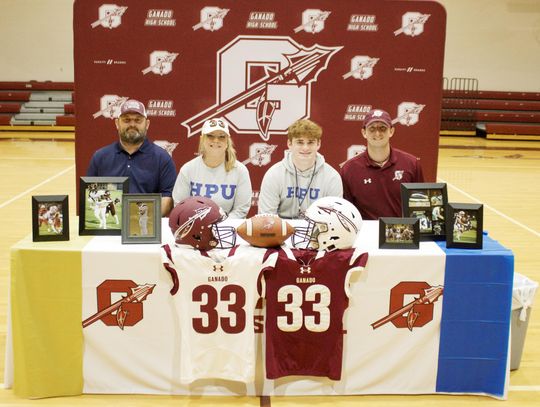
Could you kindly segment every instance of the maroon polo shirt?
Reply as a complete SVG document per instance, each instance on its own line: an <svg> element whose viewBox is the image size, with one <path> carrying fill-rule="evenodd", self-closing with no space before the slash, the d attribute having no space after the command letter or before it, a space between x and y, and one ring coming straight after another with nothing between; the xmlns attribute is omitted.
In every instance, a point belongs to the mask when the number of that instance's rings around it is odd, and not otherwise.
<svg viewBox="0 0 540 407"><path fill-rule="evenodd" d="M392 147L389 159L382 168L371 161L366 151L347 161L340 169L340 174L342 178L344 193L343 197L356 206L365 220L375 220L381 217L402 217L400 183L419 182L424 182L423 174L418 157Z"/></svg>

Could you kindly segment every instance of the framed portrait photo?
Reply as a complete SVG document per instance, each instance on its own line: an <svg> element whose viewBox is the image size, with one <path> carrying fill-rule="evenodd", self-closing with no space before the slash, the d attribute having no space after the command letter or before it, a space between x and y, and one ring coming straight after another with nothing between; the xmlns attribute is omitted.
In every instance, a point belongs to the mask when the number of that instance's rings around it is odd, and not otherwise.
<svg viewBox="0 0 540 407"><path fill-rule="evenodd" d="M483 245L483 204L447 203L447 212L446 227L447 231L446 240L448 248L459 248L482 249Z"/></svg>
<svg viewBox="0 0 540 407"><path fill-rule="evenodd" d="M128 192L129 182L129 177L80 177L79 204L79 235L120 235L122 227L122 198L123 194Z"/></svg>
<svg viewBox="0 0 540 407"><path fill-rule="evenodd" d="M390 249L419 249L420 236L419 219L415 218L380 217L379 220L379 248Z"/></svg>
<svg viewBox="0 0 540 407"><path fill-rule="evenodd" d="M435 240L446 240L446 218L445 213L448 200L446 183L403 183L401 187L402 211L404 217L413 217L419 219L420 237L420 241Z"/></svg>
<svg viewBox="0 0 540 407"><path fill-rule="evenodd" d="M124 194L123 199L122 208L123 224L121 236L122 236L122 244L142 244L161 243L161 194Z"/></svg>
<svg viewBox="0 0 540 407"><path fill-rule="evenodd" d="M41 241L65 241L69 240L69 216L68 195L44 195L42 196L32 196L32 234L34 242Z"/></svg>

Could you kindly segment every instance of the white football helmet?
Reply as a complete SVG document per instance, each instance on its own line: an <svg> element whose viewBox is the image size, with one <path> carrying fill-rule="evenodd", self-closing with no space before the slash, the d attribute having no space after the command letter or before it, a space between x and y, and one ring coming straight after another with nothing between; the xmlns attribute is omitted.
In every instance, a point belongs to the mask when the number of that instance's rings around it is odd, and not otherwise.
<svg viewBox="0 0 540 407"><path fill-rule="evenodd" d="M361 229L362 225L362 218L357 208L351 203L343 198L335 197L325 197L319 199L310 205L306 211L304 216L308 223L307 227L297 227L292 239L293 246L298 247L330 251L338 249L347 249L352 248L357 236Z"/></svg>

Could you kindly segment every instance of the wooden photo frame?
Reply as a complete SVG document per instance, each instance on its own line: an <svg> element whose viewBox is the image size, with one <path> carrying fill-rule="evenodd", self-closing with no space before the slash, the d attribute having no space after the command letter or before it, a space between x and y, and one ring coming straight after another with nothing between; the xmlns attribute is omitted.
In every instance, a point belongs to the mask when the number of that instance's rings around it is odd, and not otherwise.
<svg viewBox="0 0 540 407"><path fill-rule="evenodd" d="M32 237L34 242L43 241L69 241L69 212L68 195L43 195L41 196L32 196Z"/></svg>
<svg viewBox="0 0 540 407"><path fill-rule="evenodd" d="M483 204L447 203L447 210L446 228L447 232L446 239L448 249L449 248L482 249L483 245Z"/></svg>
<svg viewBox="0 0 540 407"><path fill-rule="evenodd" d="M419 219L417 218L380 217L379 220L379 248L390 249L419 249L420 235Z"/></svg>
<svg viewBox="0 0 540 407"><path fill-rule="evenodd" d="M122 231L122 244L142 244L161 243L161 194L124 194L123 198L122 207L123 224Z"/></svg>
<svg viewBox="0 0 540 407"><path fill-rule="evenodd" d="M128 192L129 182L129 177L80 177L79 202L79 235L121 235L122 223L122 207L121 203L123 194Z"/></svg>
<svg viewBox="0 0 540 407"><path fill-rule="evenodd" d="M419 219L420 225L420 241L433 240L446 240L446 220L445 211L448 200L446 183L401 183L402 212L404 217L414 217Z"/></svg>

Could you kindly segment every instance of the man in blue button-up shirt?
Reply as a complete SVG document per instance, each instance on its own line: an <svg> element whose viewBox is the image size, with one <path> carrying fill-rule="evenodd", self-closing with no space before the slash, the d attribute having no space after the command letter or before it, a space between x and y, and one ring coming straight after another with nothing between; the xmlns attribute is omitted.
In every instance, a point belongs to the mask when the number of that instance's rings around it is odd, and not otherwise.
<svg viewBox="0 0 540 407"><path fill-rule="evenodd" d="M133 99L125 102L121 107L119 116L115 121L119 136L119 140L96 151L91 160L87 172L87 176L129 176L129 193L162 193L162 215L167 217L173 205L172 192L176 178L176 169L171 157L165 150L147 139L146 135L150 122L147 117L146 110L142 103Z"/></svg>

